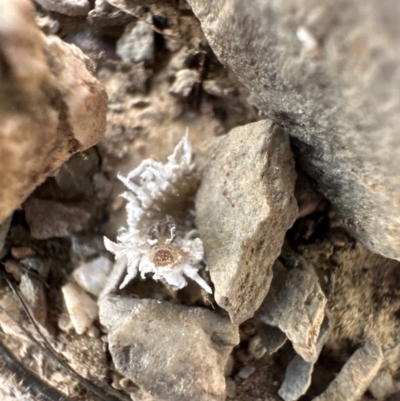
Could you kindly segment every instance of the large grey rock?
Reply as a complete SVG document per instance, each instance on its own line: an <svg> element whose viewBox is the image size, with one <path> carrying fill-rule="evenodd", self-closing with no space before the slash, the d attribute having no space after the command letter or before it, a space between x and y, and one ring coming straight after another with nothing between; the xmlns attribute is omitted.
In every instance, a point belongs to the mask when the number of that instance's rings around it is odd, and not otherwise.
<svg viewBox="0 0 400 401"><path fill-rule="evenodd" d="M224 368L232 349L239 341L238 327L231 324L228 318L219 315L204 308L189 307L148 299L136 299L107 296L100 299L100 321L109 331L108 337L110 353L116 368L121 374L130 379L155 400L162 401L225 401L225 387Z"/></svg>
<svg viewBox="0 0 400 401"><path fill-rule="evenodd" d="M396 0L375 1L371 0L292 0L272 1L262 0L247 2L240 0L187 0L200 22L207 38L217 57L232 70L251 91L253 103L267 116L284 127L295 139L301 164L317 183L319 188L334 205L348 230L371 250L391 258L400 259L400 176L397 171L400 157L400 91L400 3Z"/></svg>
<svg viewBox="0 0 400 401"><path fill-rule="evenodd" d="M350 358L343 367L337 376L323 393L317 397L312 401L358 401L376 375L377 374L383 360L383 356L382 351L378 345L372 341L367 341L364 345L357 350Z"/></svg>
<svg viewBox="0 0 400 401"><path fill-rule="evenodd" d="M289 340L291 340L294 348L299 355L307 362L316 362L320 350L317 344L318 337L325 313L325 307L327 300L320 286L316 273L305 265L300 268L295 268L287 269L278 260L273 267L274 277L268 294L256 314L256 317L265 323L277 327L286 334Z"/></svg>
<svg viewBox="0 0 400 401"><path fill-rule="evenodd" d="M272 277L272 266L280 252L286 230L292 226L297 214L297 205L294 196L295 173L293 160L288 138L282 130L269 121L262 121L236 128L227 135L212 143L213 149L207 148L206 153L209 157L196 198L196 217L199 233L203 243L212 281L215 287L215 298L217 303L229 312L232 322L240 323L251 317L261 304L268 291Z"/></svg>

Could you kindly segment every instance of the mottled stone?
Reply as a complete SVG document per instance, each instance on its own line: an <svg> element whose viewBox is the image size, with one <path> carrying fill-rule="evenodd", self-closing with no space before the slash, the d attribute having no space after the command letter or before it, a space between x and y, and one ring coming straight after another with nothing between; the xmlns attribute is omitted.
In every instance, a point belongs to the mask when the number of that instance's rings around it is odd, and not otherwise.
<svg viewBox="0 0 400 401"><path fill-rule="evenodd" d="M201 185L196 196L196 218L199 231L203 243L212 281L215 287L215 298L217 303L229 312L232 322L240 323L254 315L268 291L272 277L272 266L280 251L286 231L293 223L297 214L297 206L294 196L295 175L293 159L287 135L279 128L268 121L262 121L236 128L227 135L212 142L213 150L207 144L205 153L198 152L197 161L203 171Z"/></svg>
<svg viewBox="0 0 400 401"><path fill-rule="evenodd" d="M0 3L0 52L3 67L0 74L0 134L0 185L3 191L0 203L0 222L9 216L26 198L38 184L42 183L49 174L53 173L74 153L94 145L103 136L106 126L107 96L103 87L92 74L91 62L78 48L63 42L60 38L53 36L44 36L36 24L34 8L30 0L17 0L10 2L3 0Z"/></svg>
<svg viewBox="0 0 400 401"><path fill-rule="evenodd" d="M314 180L321 191L333 204L348 231L372 251L391 258L400 259L400 177L398 173L398 161L400 157L400 141L398 131L400 119L400 4L397 0L377 1L369 0L307 0L257 1L250 4L241 0L188 0L215 54L250 90L252 103L268 117L286 129L293 138L301 166Z"/></svg>
<svg viewBox="0 0 400 401"><path fill-rule="evenodd" d="M293 345L297 353L307 362L315 362L319 353L317 342L325 312L326 298L321 288L316 274L313 269L308 267L304 264L297 268L286 269L278 260L274 265L274 275L270 290L257 313L256 317L265 323L277 327L284 332Z"/></svg>
<svg viewBox="0 0 400 401"><path fill-rule="evenodd" d="M224 368L231 350L239 341L238 327L231 324L228 319L204 308L189 307L148 299L134 299L108 296L100 300L100 322L108 328L109 349L117 371L139 386L155 400L164 401L221 401L225 400L225 387Z"/></svg>
<svg viewBox="0 0 400 401"><path fill-rule="evenodd" d="M353 354L336 377L322 394L314 398L313 401L358 401L376 375L381 365L383 358L381 349L375 342L368 341Z"/></svg>

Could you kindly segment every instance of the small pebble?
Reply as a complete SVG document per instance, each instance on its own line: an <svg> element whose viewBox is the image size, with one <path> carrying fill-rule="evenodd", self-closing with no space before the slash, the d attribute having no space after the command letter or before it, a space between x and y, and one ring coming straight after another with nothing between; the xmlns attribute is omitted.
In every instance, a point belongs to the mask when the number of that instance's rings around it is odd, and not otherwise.
<svg viewBox="0 0 400 401"><path fill-rule="evenodd" d="M77 334L82 334L89 329L92 324L98 317L98 307L96 302L77 285L73 283L67 283L62 288L63 297L72 323Z"/></svg>
<svg viewBox="0 0 400 401"><path fill-rule="evenodd" d="M82 263L78 268L74 270L73 275L74 278L81 288L87 292L95 296L98 296L104 287L107 281L108 276L111 271L113 264L109 259L103 256L101 256L86 263Z"/></svg>
<svg viewBox="0 0 400 401"><path fill-rule="evenodd" d="M242 368L237 375L240 379L244 379L244 380L249 378L254 372L256 370L255 367L249 366L245 366L247 367Z"/></svg>

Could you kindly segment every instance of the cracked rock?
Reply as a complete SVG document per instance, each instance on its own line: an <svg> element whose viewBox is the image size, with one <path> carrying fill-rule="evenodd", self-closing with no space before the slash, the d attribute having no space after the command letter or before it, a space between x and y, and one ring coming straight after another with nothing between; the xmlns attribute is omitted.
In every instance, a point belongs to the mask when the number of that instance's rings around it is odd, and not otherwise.
<svg viewBox="0 0 400 401"><path fill-rule="evenodd" d="M238 324L253 316L268 291L272 277L272 266L282 247L284 235L294 222L297 214L297 206L294 196L295 175L293 159L287 134L269 121L265 120L233 129L229 134L216 140L210 144L204 145L207 149L202 154L200 149L195 161L202 172L202 181L196 199L196 218L199 231L203 243L212 281L215 287L215 298L217 303L229 312L232 322Z"/></svg>
<svg viewBox="0 0 400 401"><path fill-rule="evenodd" d="M225 387L224 368L232 349L239 341L238 327L231 324L229 319L203 308L189 307L148 299L137 299L108 296L100 299L100 322L109 329L108 339L110 352L117 371L138 385L154 399L162 401L221 401L225 400Z"/></svg>
<svg viewBox="0 0 400 401"><path fill-rule="evenodd" d="M6 69L2 68L0 75L0 144L0 185L4 192L0 202L0 222L7 218L47 176L53 173L75 152L82 151L95 144L103 136L106 127L107 95L102 85L92 74L90 60L77 48L64 42L56 36L44 36L36 24L34 8L30 0L17 0L11 2L0 0L0 52L2 65L7 65Z"/></svg>
<svg viewBox="0 0 400 401"><path fill-rule="evenodd" d="M274 276L270 290L257 313L256 317L265 323L277 327L284 332L293 345L296 352L307 362L315 362L318 357L319 352L317 344L317 340L320 332L320 328L324 318L325 308L327 300L320 286L317 275L312 268L308 268L304 263L299 267L287 269L281 262L277 261L274 266Z"/></svg>
<svg viewBox="0 0 400 401"><path fill-rule="evenodd" d="M251 101L260 111L286 129L292 137L300 165L315 182L317 187L332 204L349 232L371 250L384 256L400 260L400 177L398 173L398 162L400 155L398 128L400 124L400 22L400 3L396 0L369 2L367 7L363 0L335 1L302 0L258 1L250 5L242 0L188 0L203 29L205 35L216 56L232 71L251 92Z"/></svg>
<svg viewBox="0 0 400 401"><path fill-rule="evenodd" d="M383 360L382 350L377 344L372 341L368 341L353 354L336 377L322 394L314 398L313 401L358 401L376 375L377 374Z"/></svg>

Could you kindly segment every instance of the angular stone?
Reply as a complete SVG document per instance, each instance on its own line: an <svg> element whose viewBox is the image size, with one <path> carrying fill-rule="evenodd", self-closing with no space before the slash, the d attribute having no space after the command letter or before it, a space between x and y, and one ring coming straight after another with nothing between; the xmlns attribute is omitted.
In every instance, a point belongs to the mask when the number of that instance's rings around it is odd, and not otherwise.
<svg viewBox="0 0 400 401"><path fill-rule="evenodd" d="M289 364L286 371L284 380L278 392L279 396L285 401L296 401L303 395L306 393L311 383L312 375L314 368L314 362L306 362L300 355L296 355ZM323 346L329 338L331 330L327 316L325 318L317 342L317 353L320 354Z"/></svg>
<svg viewBox="0 0 400 401"><path fill-rule="evenodd" d="M358 401L365 391L378 372L383 360L382 350L377 344L372 341L368 341L353 354L336 377L322 394L312 400L315 401Z"/></svg>
<svg viewBox="0 0 400 401"><path fill-rule="evenodd" d="M42 183L48 175L55 172L73 153L84 150L99 141L104 133L106 125L107 95L102 85L92 74L90 60L77 48L64 42L56 36L44 36L36 24L34 8L30 0L17 0L11 2L0 0L0 52L3 67L0 76L0 143L0 186L3 191L0 202L0 221L4 220L19 206L38 184Z"/></svg>
<svg viewBox="0 0 400 401"><path fill-rule="evenodd" d="M108 296L100 299L100 321L109 331L108 340L111 355L117 371L138 385L155 400L164 401L225 401L225 388L224 367L232 348L239 343L238 327L231 324L227 318L203 308L182 306L150 299L137 299Z"/></svg>
<svg viewBox="0 0 400 401"><path fill-rule="evenodd" d="M288 269L278 261L274 265L274 275L270 290L257 313L256 317L265 323L277 327L284 332L293 345L296 352L307 362L315 362L319 353L317 342L325 312L326 298L320 286L317 275L312 268L308 268L305 264L297 268Z"/></svg>
<svg viewBox="0 0 400 401"><path fill-rule="evenodd" d="M202 165L198 168L203 171L202 181L196 197L196 219L200 235L203 242L212 281L215 287L215 298L217 303L229 312L232 322L240 323L254 315L268 291L272 277L272 265L280 252L287 229L291 227L297 214L297 206L294 196L295 175L293 159L288 138L281 129L268 121L262 121L236 128L227 135L212 142L213 149L206 148L206 152L202 156L200 150L195 161Z"/></svg>
<svg viewBox="0 0 400 401"><path fill-rule="evenodd" d="M215 54L250 89L253 104L268 117L286 129L293 138L301 166L315 181L321 191L332 202L348 231L372 251L390 258L400 259L400 177L398 173L398 161L400 157L400 144L398 133L400 122L400 17L400 3L396 0L381 2L369 2L367 7L364 0L334 1L303 0L257 1L251 5L241 0L188 0Z"/></svg>

